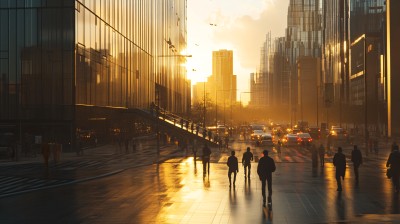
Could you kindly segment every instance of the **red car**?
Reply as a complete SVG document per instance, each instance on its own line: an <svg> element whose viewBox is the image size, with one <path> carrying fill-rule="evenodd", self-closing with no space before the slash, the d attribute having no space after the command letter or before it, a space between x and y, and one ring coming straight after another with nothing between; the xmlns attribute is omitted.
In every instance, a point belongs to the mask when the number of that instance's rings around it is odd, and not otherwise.
<svg viewBox="0 0 400 224"><path fill-rule="evenodd" d="M307 145L311 145L311 144L313 140L309 133L299 133L297 134L298 138L298 143L304 146Z"/></svg>

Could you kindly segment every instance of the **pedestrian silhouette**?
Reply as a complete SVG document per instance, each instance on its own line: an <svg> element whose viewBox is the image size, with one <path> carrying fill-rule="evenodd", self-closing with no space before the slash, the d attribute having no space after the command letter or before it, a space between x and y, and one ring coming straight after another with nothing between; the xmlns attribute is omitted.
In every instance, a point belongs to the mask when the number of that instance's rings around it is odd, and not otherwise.
<svg viewBox="0 0 400 224"><path fill-rule="evenodd" d="M362 163L362 156L361 152L358 148L357 145L354 145L354 149L352 150L351 157L351 161L353 162L353 166L356 180L356 184L358 184L359 180L359 174L358 169L359 167Z"/></svg>
<svg viewBox="0 0 400 224"><path fill-rule="evenodd" d="M208 175L210 171L209 168L210 170L210 159L211 151L206 142L203 148L202 163L203 161L203 173L204 177L206 175L207 167L208 165Z"/></svg>
<svg viewBox="0 0 400 224"><path fill-rule="evenodd" d="M244 167L244 175L246 179L246 172L247 174L248 179L250 179L251 167L251 161L253 161L253 155L250 151L250 147L247 147L247 151L243 154L242 161L242 163Z"/></svg>
<svg viewBox="0 0 400 224"><path fill-rule="evenodd" d="M400 158L399 147L394 142L393 146L392 151L387 161L386 167L387 167L390 169L391 177L393 184L393 185L395 188L395 192L398 193L399 191L399 185L400 167Z"/></svg>
<svg viewBox="0 0 400 224"><path fill-rule="evenodd" d="M279 156L281 156L281 148L282 144L280 140L278 140L277 145L277 151Z"/></svg>
<svg viewBox="0 0 400 224"><path fill-rule="evenodd" d="M276 169L275 163L273 159L272 158L268 156L268 152L269 151L265 150L263 152L264 156L260 159L258 163L257 172L262 183L262 189L263 205L265 208L266 204L266 194L265 190L266 186L266 180L268 183L268 205L271 209L272 203L272 174Z"/></svg>
<svg viewBox="0 0 400 224"><path fill-rule="evenodd" d="M229 183L229 187L231 187L232 181L231 183L231 178L232 172L234 175L233 185L235 188L236 176L237 172L239 172L238 165L238 160L235 156L235 151L231 151L231 156L228 158L227 165L229 168L228 173Z"/></svg>
<svg viewBox="0 0 400 224"><path fill-rule="evenodd" d="M379 149L379 143L377 139L376 138L373 142L373 148L376 155L378 155Z"/></svg>
<svg viewBox="0 0 400 224"><path fill-rule="evenodd" d="M318 150L315 144L312 144L311 148L312 154L312 167L317 167L318 165Z"/></svg>
<svg viewBox="0 0 400 224"><path fill-rule="evenodd" d="M325 151L325 149L322 143L321 142L320 148L319 146L318 150L320 161L321 168L322 167L324 167Z"/></svg>
<svg viewBox="0 0 400 224"><path fill-rule="evenodd" d="M224 139L225 143L225 148L227 148L228 150L229 146L229 137L227 134L225 137L225 141Z"/></svg>
<svg viewBox="0 0 400 224"><path fill-rule="evenodd" d="M391 151L393 152L397 146L398 149L398 146L396 142L394 141L391 146Z"/></svg>
<svg viewBox="0 0 400 224"><path fill-rule="evenodd" d="M333 163L336 168L336 173L337 187L337 191L342 191L341 179L344 179L346 167L346 160L345 156L342 152L342 148L340 147L338 147L338 152L334 154Z"/></svg>

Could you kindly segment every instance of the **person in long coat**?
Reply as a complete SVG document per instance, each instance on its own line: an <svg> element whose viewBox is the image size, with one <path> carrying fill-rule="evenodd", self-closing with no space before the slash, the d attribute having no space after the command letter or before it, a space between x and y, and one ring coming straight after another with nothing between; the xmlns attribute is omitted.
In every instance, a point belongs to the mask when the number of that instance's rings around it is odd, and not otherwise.
<svg viewBox="0 0 400 224"><path fill-rule="evenodd" d="M337 187L337 191L342 191L341 179L344 179L346 168L346 160L345 156L342 152L342 148L340 147L338 147L338 152L334 154L333 163L336 168L336 173Z"/></svg>
<svg viewBox="0 0 400 224"><path fill-rule="evenodd" d="M392 175L391 180L392 178L393 185L395 189L395 192L398 193L399 191L399 185L400 167L400 156L399 147L397 144L393 146L392 151L387 161L386 167L389 167Z"/></svg>
<svg viewBox="0 0 400 224"><path fill-rule="evenodd" d="M210 159L211 151L206 142L203 148L202 160L203 166L203 175L205 176L207 173L207 167L208 169L208 174L210 174Z"/></svg>
<svg viewBox="0 0 400 224"><path fill-rule="evenodd" d="M227 165L229 168L228 173L229 183L229 187L231 187L232 181L231 183L231 178L232 172L234 175L233 185L235 188L236 176L237 172L239 172L238 164L238 160L236 156L235 158L235 151L231 151L231 156L228 158Z"/></svg>
<svg viewBox="0 0 400 224"><path fill-rule="evenodd" d="M259 176L259 178L262 183L262 189L263 205L265 208L266 204L266 194L265 190L266 186L266 182L268 182L268 206L272 205L272 174L276 169L275 163L273 159L272 158L268 156L268 152L269 151L265 150L263 152L264 156L260 159L258 163L257 172Z"/></svg>
<svg viewBox="0 0 400 224"><path fill-rule="evenodd" d="M354 170L356 181L357 184L359 179L359 174L358 169L359 167L362 163L362 156L361 152L358 148L357 145L354 145L354 149L352 150L351 159L352 163L353 161Z"/></svg>
<svg viewBox="0 0 400 224"><path fill-rule="evenodd" d="M312 154L312 167L314 167L314 168L318 166L318 150L315 144L312 144L311 148Z"/></svg>

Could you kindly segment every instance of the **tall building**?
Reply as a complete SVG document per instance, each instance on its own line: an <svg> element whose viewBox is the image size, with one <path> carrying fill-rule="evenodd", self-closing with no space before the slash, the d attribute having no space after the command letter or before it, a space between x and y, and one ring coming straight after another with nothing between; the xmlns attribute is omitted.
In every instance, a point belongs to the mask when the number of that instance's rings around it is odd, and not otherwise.
<svg viewBox="0 0 400 224"><path fill-rule="evenodd" d="M321 96L319 90L319 86L321 77L321 73L320 64L321 66L320 58L317 58L309 56L302 56L297 59L298 79L298 94L297 94L300 107L300 115L299 119L303 121L307 121L311 124L319 124L319 114L321 110Z"/></svg>
<svg viewBox="0 0 400 224"><path fill-rule="evenodd" d="M286 53L285 55L287 59L290 72L290 103L291 119L296 122L300 119L304 119L301 109L305 107L299 99L301 89L301 85L297 85L301 79L299 79L299 70L297 66L299 58L304 56L308 57L321 58L322 35L322 21L321 0L291 0L288 9L288 23L286 31Z"/></svg>
<svg viewBox="0 0 400 224"><path fill-rule="evenodd" d="M384 0L362 0L358 1L349 1L350 25L349 29L350 47L350 62L348 82L349 84L349 101L352 111L356 111L364 116L353 117L350 117L356 124L364 126L364 132L368 129L370 136L386 135L387 114L386 111L386 76L384 59L385 49L385 18L386 6Z"/></svg>
<svg viewBox="0 0 400 224"><path fill-rule="evenodd" d="M76 130L87 129L94 129L100 138L107 138L111 128L133 129L134 115L122 112L129 108L148 108L151 102L155 102L165 109L178 113L186 113L190 107L190 83L186 77L186 71L180 65L186 60L179 54L186 46L186 0L167 1L163 0L134 1L126 0L117 1L101 0L97 1L55 0L49 1L40 0L36 1L0 1L0 125L15 126L19 135L30 134L42 136L44 141L56 141L67 144L74 141Z"/></svg>
<svg viewBox="0 0 400 224"><path fill-rule="evenodd" d="M323 54L323 82L326 86L324 94L324 102L325 106L329 107L334 104L339 104L341 102L345 103L349 101L348 68L349 63L348 58L349 50L349 42L348 25L349 21L348 4L348 0L333 0L331 1L325 0L323 4L323 23L324 27L323 40L324 47L322 48Z"/></svg>
<svg viewBox="0 0 400 224"><path fill-rule="evenodd" d="M295 65L296 61L299 56L304 56L321 57L322 31L322 25L321 4L320 0L290 0L288 9L286 34L287 48L286 54L291 65Z"/></svg>
<svg viewBox="0 0 400 224"><path fill-rule="evenodd" d="M211 84L210 85L211 94L210 95L211 99L219 105L223 105L228 106L235 104L236 100L237 85L236 80L236 75L233 75L233 51L229 50L220 50L218 51L213 51L212 56L212 74L207 81Z"/></svg>
<svg viewBox="0 0 400 224"><path fill-rule="evenodd" d="M253 107L254 108L264 108L268 106L269 105L268 98L268 76L262 73L251 73L250 76L250 99L249 106Z"/></svg>
<svg viewBox="0 0 400 224"><path fill-rule="evenodd" d="M387 109L388 137L400 137L400 104L399 106L400 98L400 88L398 88L400 84L400 65L399 60L400 62L400 42L398 41L400 38L400 28L397 21L400 21L400 1L392 0L387 0L386 3L387 11L386 24L387 36L386 40L387 46L386 54L387 74Z"/></svg>

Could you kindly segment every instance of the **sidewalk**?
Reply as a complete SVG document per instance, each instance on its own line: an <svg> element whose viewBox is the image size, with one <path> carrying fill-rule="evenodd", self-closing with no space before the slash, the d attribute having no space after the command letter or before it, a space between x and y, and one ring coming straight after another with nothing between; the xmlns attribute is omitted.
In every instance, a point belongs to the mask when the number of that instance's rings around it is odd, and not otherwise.
<svg viewBox="0 0 400 224"><path fill-rule="evenodd" d="M49 162L49 168L45 167L44 160L41 154L36 157L24 157L19 161L0 162L0 181L2 184L0 187L0 198L7 196L40 189L53 187L90 180L118 173L130 168L149 165L157 163L157 151L154 139L142 140L137 142L137 147L134 152L130 146L128 154L123 147L120 151L116 145L105 145L84 150L83 155L77 156L75 152L68 152L62 153L60 162L56 164L51 156ZM160 147L160 155L158 159L159 163L172 158L185 156L176 145L165 145Z"/></svg>

